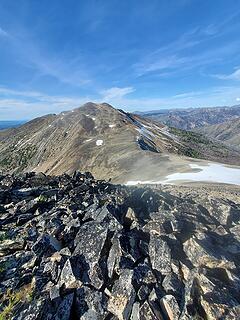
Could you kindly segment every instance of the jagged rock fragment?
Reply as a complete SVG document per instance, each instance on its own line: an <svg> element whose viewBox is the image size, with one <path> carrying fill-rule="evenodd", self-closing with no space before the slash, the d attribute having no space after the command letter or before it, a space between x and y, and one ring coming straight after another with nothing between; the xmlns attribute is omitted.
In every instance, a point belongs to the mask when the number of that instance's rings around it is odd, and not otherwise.
<svg viewBox="0 0 240 320"><path fill-rule="evenodd" d="M165 295L160 301L161 307L166 317L170 320L178 320L180 315L180 312L178 304L174 296L170 295Z"/></svg>
<svg viewBox="0 0 240 320"><path fill-rule="evenodd" d="M126 269L122 271L118 280L116 280L112 288L111 293L112 294L108 302L108 310L112 313L117 316L119 320L126 320L129 318L132 308L133 303L135 298L135 292L132 283L133 271L128 269Z"/></svg>
<svg viewBox="0 0 240 320"><path fill-rule="evenodd" d="M149 249L149 253L153 269L158 270L161 274L165 275L171 272L171 250L168 245L160 236L154 235L150 235Z"/></svg>
<svg viewBox="0 0 240 320"><path fill-rule="evenodd" d="M101 279L101 272L99 262L101 256L101 252L104 246L107 236L108 230L106 226L95 222L90 222L83 225L79 230L74 241L76 247L73 253L73 256L77 256L81 258L86 267L85 272L85 279L89 278L89 282L98 289L103 285L103 279Z"/></svg>

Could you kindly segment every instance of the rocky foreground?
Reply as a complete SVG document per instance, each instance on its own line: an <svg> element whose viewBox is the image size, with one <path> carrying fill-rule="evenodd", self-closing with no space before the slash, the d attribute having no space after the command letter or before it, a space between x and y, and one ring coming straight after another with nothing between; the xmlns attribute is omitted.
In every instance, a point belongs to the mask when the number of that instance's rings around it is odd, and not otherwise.
<svg viewBox="0 0 240 320"><path fill-rule="evenodd" d="M193 196L191 192L180 193L173 189L130 188L112 185L104 181L96 181L89 172L84 174L77 172L73 176L65 175L54 177L31 173L16 177L9 175L0 177L0 295L1 301L0 319L52 319L56 320L79 319L133 319L239 319L240 315L240 242L240 199L219 198L213 197L209 194Z"/></svg>

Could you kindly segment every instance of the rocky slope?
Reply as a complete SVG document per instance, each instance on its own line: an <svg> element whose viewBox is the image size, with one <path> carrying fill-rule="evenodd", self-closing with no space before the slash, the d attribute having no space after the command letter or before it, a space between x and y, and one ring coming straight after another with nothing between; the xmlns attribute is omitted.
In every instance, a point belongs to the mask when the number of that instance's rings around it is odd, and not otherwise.
<svg viewBox="0 0 240 320"><path fill-rule="evenodd" d="M227 121L220 124L213 125L200 128L198 128L197 132L200 132L212 138L225 143L232 147L237 148L235 149L240 149L240 116L239 118L232 120Z"/></svg>
<svg viewBox="0 0 240 320"><path fill-rule="evenodd" d="M88 103L82 107L55 115L49 115L32 120L21 127L0 132L0 170L7 172L37 171L52 174L72 173L76 170L90 171L99 178L113 177L116 182L124 182L121 178L131 172L134 179L140 172L148 172L152 176L161 172L165 166L169 171L175 166L187 165L187 161L178 156L183 156L220 161L232 164L240 164L240 157L239 152L235 152L219 143L213 142L200 134L184 134L184 131L174 130L166 126L150 120L115 109L107 104L98 104ZM152 178L146 175L145 180Z"/></svg>
<svg viewBox="0 0 240 320"><path fill-rule="evenodd" d="M1 293L0 319L36 320L45 319L64 320L73 319L133 319L159 320L170 319L239 319L240 309L240 272L239 265L240 259L239 226L240 212L239 189L234 189L231 193L229 188L216 194L200 188L195 189L166 187L156 189L146 188L129 188L110 184L106 182L94 180L91 174L78 172L72 175L52 176L30 173L17 176L6 175L0 177L0 216L1 239L0 243Z"/></svg>
<svg viewBox="0 0 240 320"><path fill-rule="evenodd" d="M203 127L207 125L212 125L222 123L226 121L235 119L240 117L240 105L230 107L223 107L201 108L196 108L176 109L164 110L148 112L138 113L142 116L158 121L167 125L181 129L190 130Z"/></svg>

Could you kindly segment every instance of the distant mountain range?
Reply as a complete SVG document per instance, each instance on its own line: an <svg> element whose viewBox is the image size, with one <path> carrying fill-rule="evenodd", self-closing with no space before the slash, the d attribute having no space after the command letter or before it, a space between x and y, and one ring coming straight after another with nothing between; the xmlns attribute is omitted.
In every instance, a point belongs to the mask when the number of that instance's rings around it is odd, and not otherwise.
<svg viewBox="0 0 240 320"><path fill-rule="evenodd" d="M219 141L221 141L235 148L240 150L240 116L239 118L223 122L218 124L206 126L198 129L197 131L202 133L209 137L210 137Z"/></svg>
<svg viewBox="0 0 240 320"><path fill-rule="evenodd" d="M81 107L70 111L63 112L57 115L52 114L37 118L17 128L0 131L0 169L5 172L40 171L50 174L60 174L66 172L70 173L76 170L91 171L99 178L113 177L115 182L122 182L128 179L133 179L141 173L141 177L146 180L152 177L162 177L164 174L174 172L174 168L185 171L191 158L211 160L232 164L240 164L240 153L218 142L214 142L203 135L169 127L153 120L119 110L105 103L101 104L87 103Z"/></svg>
<svg viewBox="0 0 240 320"><path fill-rule="evenodd" d="M6 121L0 121L0 130L4 130L5 129L17 127L21 125L27 121L21 120L12 120L8 121L4 120Z"/></svg>
<svg viewBox="0 0 240 320"><path fill-rule="evenodd" d="M225 122L226 121L232 120L240 117L240 104L232 107L222 107L200 108L176 109L163 110L146 112L138 112L139 115L155 120L170 126L186 130L191 130L209 125L213 125Z"/></svg>

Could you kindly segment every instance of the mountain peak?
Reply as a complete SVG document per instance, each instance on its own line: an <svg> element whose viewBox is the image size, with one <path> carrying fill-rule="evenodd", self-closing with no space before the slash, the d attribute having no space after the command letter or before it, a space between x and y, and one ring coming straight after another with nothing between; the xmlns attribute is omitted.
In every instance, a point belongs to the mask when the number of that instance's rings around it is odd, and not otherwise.
<svg viewBox="0 0 240 320"><path fill-rule="evenodd" d="M98 103L88 102L79 108L54 115L33 120L27 123L13 131L6 131L0 134L0 168L5 172L40 171L50 174L61 174L65 172L71 173L76 170L91 171L98 179L111 177L117 182L125 182L129 180L135 180L139 178L139 172L144 180L149 180L159 178L172 171L172 167L178 166L185 170L189 167L188 161L179 157L184 156L213 160L222 158L223 162L236 164L240 158L238 152L234 153L221 145L217 145L196 133L191 133L179 130L174 130L151 119L145 119L139 116L116 109L107 103Z"/></svg>

